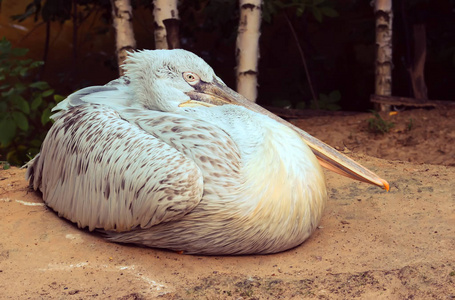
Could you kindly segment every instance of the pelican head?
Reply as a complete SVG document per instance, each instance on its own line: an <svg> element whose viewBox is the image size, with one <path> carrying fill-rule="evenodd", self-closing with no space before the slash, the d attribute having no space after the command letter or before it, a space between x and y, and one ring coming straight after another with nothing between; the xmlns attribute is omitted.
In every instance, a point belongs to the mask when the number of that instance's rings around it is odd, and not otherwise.
<svg viewBox="0 0 455 300"><path fill-rule="evenodd" d="M165 50L141 51L130 53L124 67L126 76L131 79L131 87L138 101L147 109L169 112L176 111L179 107L183 107L183 103L192 103L189 93L194 92L200 83L219 83L225 86L212 69L204 60L192 53L181 49Z"/></svg>
<svg viewBox="0 0 455 300"><path fill-rule="evenodd" d="M135 97L140 104L148 109L169 112L173 112L186 107L203 106L217 106L229 104L242 106L253 111L267 116L274 120L287 126L296 131L312 150L323 167L347 177L375 185L388 190L390 185L383 179L338 151L256 104L226 86L205 61L193 53L180 49L172 50L147 50L130 53L124 67L126 74L131 80L131 87Z"/></svg>

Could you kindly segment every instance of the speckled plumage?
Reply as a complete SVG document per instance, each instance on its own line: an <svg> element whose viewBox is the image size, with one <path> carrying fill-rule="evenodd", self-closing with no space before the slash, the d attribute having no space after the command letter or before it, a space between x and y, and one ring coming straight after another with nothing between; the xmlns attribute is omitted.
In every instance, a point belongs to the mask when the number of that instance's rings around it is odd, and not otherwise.
<svg viewBox="0 0 455 300"><path fill-rule="evenodd" d="M192 253L215 255L226 254L270 253L282 251L299 245L314 231L321 217L327 196L324 177L318 161L297 132L264 115L236 105L181 107L195 88L192 77L180 78L189 71L197 75L201 82L226 87L208 65L195 55L182 50L137 52L132 54L126 66L127 76L103 86L86 88L71 95L56 107L61 110L54 115L56 121L47 135L39 155L30 163L27 174L33 187L42 191L45 203L63 217L77 223L79 227L104 231L110 241L131 243Z"/></svg>

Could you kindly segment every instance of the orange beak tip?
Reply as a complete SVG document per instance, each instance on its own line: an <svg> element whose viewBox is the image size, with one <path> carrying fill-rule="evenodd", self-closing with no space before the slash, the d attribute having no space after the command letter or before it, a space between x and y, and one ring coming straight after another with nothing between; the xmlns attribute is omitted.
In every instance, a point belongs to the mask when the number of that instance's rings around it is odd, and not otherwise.
<svg viewBox="0 0 455 300"><path fill-rule="evenodd" d="M389 183L385 180L381 179L381 182L383 183L383 187L388 193L390 188L390 187Z"/></svg>

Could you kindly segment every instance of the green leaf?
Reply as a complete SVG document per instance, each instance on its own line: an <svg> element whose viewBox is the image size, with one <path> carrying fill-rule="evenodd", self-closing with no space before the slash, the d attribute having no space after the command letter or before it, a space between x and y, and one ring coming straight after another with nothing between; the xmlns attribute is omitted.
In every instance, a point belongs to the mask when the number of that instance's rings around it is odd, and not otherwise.
<svg viewBox="0 0 455 300"><path fill-rule="evenodd" d="M19 76L17 75L24 76L22 75L25 71L26 74L27 68L21 66L17 66L15 67L11 70L11 71L9 75L12 76Z"/></svg>
<svg viewBox="0 0 455 300"><path fill-rule="evenodd" d="M11 101L14 103L15 107L16 107L26 114L29 114L30 112L30 107L28 103L22 96L18 95L14 95L11 97Z"/></svg>
<svg viewBox="0 0 455 300"><path fill-rule="evenodd" d="M0 91L1 89L5 89L11 86L10 85L10 84L4 84L0 85ZM1 77L0 75L0 79L1 81Z"/></svg>
<svg viewBox="0 0 455 300"><path fill-rule="evenodd" d="M29 67L32 68L34 68L44 65L44 62L42 61L35 61L31 63Z"/></svg>
<svg viewBox="0 0 455 300"><path fill-rule="evenodd" d="M36 147L38 148L29 148L27 152L29 152L26 155L28 159L29 160L33 159L40 151L40 147Z"/></svg>
<svg viewBox="0 0 455 300"><path fill-rule="evenodd" d="M8 107L7 103L5 102L0 102L0 113L6 112ZM0 117L1 119L1 115Z"/></svg>
<svg viewBox="0 0 455 300"><path fill-rule="evenodd" d="M11 62L7 61L9 58L9 54L4 52L0 52L0 61L3 63L8 64Z"/></svg>
<svg viewBox="0 0 455 300"><path fill-rule="evenodd" d="M4 169L2 170L6 170L10 169L11 166L10 165L7 161L2 161L1 163L0 161L0 166Z"/></svg>
<svg viewBox="0 0 455 300"><path fill-rule="evenodd" d="M22 67L19 72L19 74L21 77L25 77L27 75L28 69L27 67Z"/></svg>
<svg viewBox="0 0 455 300"><path fill-rule="evenodd" d="M324 15L330 17L335 17L339 16L338 12L334 9L333 8L328 6L323 6L325 7L320 7L320 12Z"/></svg>
<svg viewBox="0 0 455 300"><path fill-rule="evenodd" d="M21 66L25 66L30 64L30 62L31 64L33 60L31 59L27 59L23 60L16 60L17 64Z"/></svg>
<svg viewBox="0 0 455 300"><path fill-rule="evenodd" d="M341 107L339 105L335 104L329 104L326 106L326 110L333 111L337 111L341 109Z"/></svg>
<svg viewBox="0 0 455 300"><path fill-rule="evenodd" d="M20 94L26 90L27 88L24 84L20 83L17 83L14 85L15 93Z"/></svg>
<svg viewBox="0 0 455 300"><path fill-rule="evenodd" d="M30 107L32 111L36 110L42 103L42 96L40 95L38 95L32 102Z"/></svg>
<svg viewBox="0 0 455 300"><path fill-rule="evenodd" d="M50 109L51 108L46 108L43 112L41 118L41 122L44 126L46 124L50 121L50 117L52 113Z"/></svg>
<svg viewBox="0 0 455 300"><path fill-rule="evenodd" d="M54 89L50 89L45 91L42 93L42 96L43 98L51 95L54 93Z"/></svg>
<svg viewBox="0 0 455 300"><path fill-rule="evenodd" d="M272 15L276 13L276 11L273 2L270 1L266 1L264 4L262 14L262 16L265 22L270 23L272 18Z"/></svg>
<svg viewBox="0 0 455 300"><path fill-rule="evenodd" d="M306 105L305 102L301 101L303 102L299 102L297 103L295 108L298 109L303 109L301 110L305 109Z"/></svg>
<svg viewBox="0 0 455 300"><path fill-rule="evenodd" d="M58 103L64 100L65 98L65 97L61 95L55 94L54 96L54 100Z"/></svg>
<svg viewBox="0 0 455 300"><path fill-rule="evenodd" d="M31 141L30 144L32 146L37 148L41 148L40 147L42 143L42 140L36 139L35 139Z"/></svg>
<svg viewBox="0 0 455 300"><path fill-rule="evenodd" d="M313 7L311 10L313 15L318 22L322 22L322 16L321 11L317 8Z"/></svg>
<svg viewBox="0 0 455 300"><path fill-rule="evenodd" d="M285 3L281 2L281 0L276 0L278 1L274 1L273 4L275 6L278 8L285 8Z"/></svg>
<svg viewBox="0 0 455 300"><path fill-rule="evenodd" d="M27 54L29 50L30 49L22 48L15 48L11 50L11 54L17 57L19 56L23 56Z"/></svg>
<svg viewBox="0 0 455 300"><path fill-rule="evenodd" d="M11 114L15 123L21 130L26 131L28 130L29 126L28 121L24 114L21 112L15 111Z"/></svg>
<svg viewBox="0 0 455 300"><path fill-rule="evenodd" d="M12 150L8 152L6 157L7 161L13 163L14 165L14 161L18 160L17 159L17 151L13 149L14 150Z"/></svg>
<svg viewBox="0 0 455 300"><path fill-rule="evenodd" d="M1 127L0 134L0 139L1 147L5 147L11 142L15 135L16 131L16 123L9 116L0 121L0 129Z"/></svg>
<svg viewBox="0 0 455 300"><path fill-rule="evenodd" d="M341 94L339 90L335 90L333 91L329 94L329 98L334 102L339 102L337 101L341 100Z"/></svg>
<svg viewBox="0 0 455 300"><path fill-rule="evenodd" d="M0 42L0 52L2 53L9 54L11 50L11 43L5 38L7 37L3 37L1 41Z"/></svg>
<svg viewBox="0 0 455 300"><path fill-rule="evenodd" d="M15 93L15 87L14 89L13 87L8 90L9 91L3 92L1 94L1 96L5 98L9 97Z"/></svg>
<svg viewBox="0 0 455 300"><path fill-rule="evenodd" d="M276 98L277 99L273 99L271 103L272 103L273 106L280 107L288 107L292 106L292 102L289 100L288 99Z"/></svg>
<svg viewBox="0 0 455 300"><path fill-rule="evenodd" d="M41 90L45 90L49 88L49 86L47 82L42 81L38 81L38 82L31 83L29 86L33 88L36 88Z"/></svg>
<svg viewBox="0 0 455 300"><path fill-rule="evenodd" d="M322 102L327 102L329 101L329 97L325 94L321 93L319 95L319 100Z"/></svg>

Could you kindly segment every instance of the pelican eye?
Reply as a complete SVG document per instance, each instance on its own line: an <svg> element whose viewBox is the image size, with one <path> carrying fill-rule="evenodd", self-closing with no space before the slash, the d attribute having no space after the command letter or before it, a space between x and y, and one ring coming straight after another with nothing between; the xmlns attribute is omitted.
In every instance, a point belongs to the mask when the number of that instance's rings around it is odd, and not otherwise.
<svg viewBox="0 0 455 300"><path fill-rule="evenodd" d="M191 85L197 84L200 80L200 77L196 74L192 72L184 72L183 74L183 78Z"/></svg>

